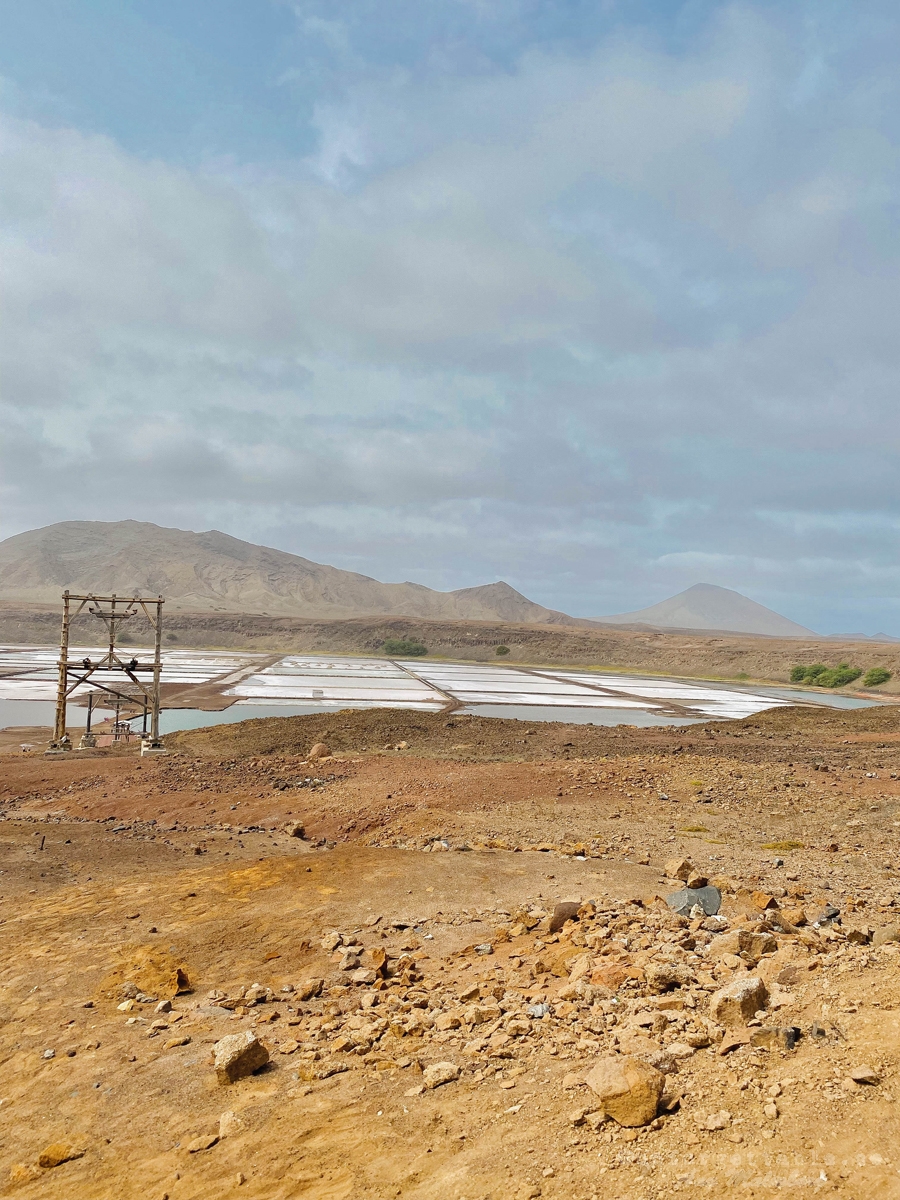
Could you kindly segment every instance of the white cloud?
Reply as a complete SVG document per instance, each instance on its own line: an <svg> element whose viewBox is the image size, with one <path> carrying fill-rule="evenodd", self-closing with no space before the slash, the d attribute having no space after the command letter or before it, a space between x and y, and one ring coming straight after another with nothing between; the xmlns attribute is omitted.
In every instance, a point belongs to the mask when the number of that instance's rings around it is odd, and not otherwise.
<svg viewBox="0 0 900 1200"><path fill-rule="evenodd" d="M197 527L210 524L379 575L457 586L504 574L545 602L585 613L633 608L704 576L765 596L852 592L893 579L899 351L894 327L900 281L896 83L863 24L846 54L826 36L803 48L775 16L738 6L724 11L680 58L620 38L589 54L525 54L514 71L467 77L376 71L318 107L319 149L307 163L209 164L194 170L129 155L109 139L8 117L1 128L5 166L0 180L5 532L65 517L135 516Z"/></svg>

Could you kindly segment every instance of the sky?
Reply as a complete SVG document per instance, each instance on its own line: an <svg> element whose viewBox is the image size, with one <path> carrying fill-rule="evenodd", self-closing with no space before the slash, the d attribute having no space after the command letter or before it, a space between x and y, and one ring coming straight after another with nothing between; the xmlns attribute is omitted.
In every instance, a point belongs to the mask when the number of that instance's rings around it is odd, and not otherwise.
<svg viewBox="0 0 900 1200"><path fill-rule="evenodd" d="M711 0L166 0L0 0L0 537L63 520L139 519L194 530L215 529L388 581L409 580L444 590L504 579L536 601L583 617L637 610L699 581L733 588L822 633L900 633L898 438L900 434L900 8L889 2L717 3Z"/></svg>

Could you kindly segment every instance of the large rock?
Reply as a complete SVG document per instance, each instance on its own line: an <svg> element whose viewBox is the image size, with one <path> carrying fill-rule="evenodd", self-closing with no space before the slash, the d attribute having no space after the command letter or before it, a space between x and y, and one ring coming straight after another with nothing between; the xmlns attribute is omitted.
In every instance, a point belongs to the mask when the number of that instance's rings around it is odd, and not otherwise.
<svg viewBox="0 0 900 1200"><path fill-rule="evenodd" d="M297 985L294 992L295 998L302 1001L306 1001L320 994L324 983L323 978L308 978Z"/></svg>
<svg viewBox="0 0 900 1200"><path fill-rule="evenodd" d="M646 969L646 977L649 988L652 992L661 994L676 988L688 987L696 978L694 971L686 964L674 962L651 963Z"/></svg>
<svg viewBox="0 0 900 1200"><path fill-rule="evenodd" d="M220 1084L230 1084L257 1071L269 1061L269 1053L266 1048L251 1031L247 1031L222 1038L214 1047L216 1075Z"/></svg>
<svg viewBox="0 0 900 1200"><path fill-rule="evenodd" d="M713 886L701 886L699 887L687 887L671 894L666 897L667 905L681 915L688 916L695 906L699 906L707 916L713 916L719 913L722 898L720 890Z"/></svg>
<svg viewBox="0 0 900 1200"><path fill-rule="evenodd" d="M457 1080L460 1074L460 1068L455 1064L448 1062L440 1062L426 1067L423 1072L423 1082L426 1088L433 1089L444 1084Z"/></svg>
<svg viewBox="0 0 900 1200"><path fill-rule="evenodd" d="M637 1127L645 1125L655 1119L665 1084L665 1074L639 1059L628 1056L604 1058L586 1076L585 1083L600 1099L604 1111L620 1125L628 1127Z"/></svg>
<svg viewBox="0 0 900 1200"><path fill-rule="evenodd" d="M693 871L693 865L688 859L681 857L669 859L664 866L664 873L668 878L686 881Z"/></svg>
<svg viewBox="0 0 900 1200"><path fill-rule="evenodd" d="M557 933L561 931L568 920L579 920L579 916L580 902L562 902L556 904L550 921L549 930L550 933Z"/></svg>
<svg viewBox="0 0 900 1200"><path fill-rule="evenodd" d="M744 1026L755 1016L756 1012L765 1008L768 1001L768 993L765 983L757 976L748 976L735 979L711 996L709 1010L711 1018L719 1024L727 1028Z"/></svg>
<svg viewBox="0 0 900 1200"><path fill-rule="evenodd" d="M83 1157L85 1153L84 1149L68 1143L55 1143L46 1147L40 1154L38 1158L39 1166L46 1169L53 1168L67 1162Z"/></svg>
<svg viewBox="0 0 900 1200"><path fill-rule="evenodd" d="M710 957L719 958L726 954L731 954L741 957L752 966L756 965L762 956L775 953L778 949L778 942L770 932L753 932L741 928L719 936L711 944L708 952Z"/></svg>

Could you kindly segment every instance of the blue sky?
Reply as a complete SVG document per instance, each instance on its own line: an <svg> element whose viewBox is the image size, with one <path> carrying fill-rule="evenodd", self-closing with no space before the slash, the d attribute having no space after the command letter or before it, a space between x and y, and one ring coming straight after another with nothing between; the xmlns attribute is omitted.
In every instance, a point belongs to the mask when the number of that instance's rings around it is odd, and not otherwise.
<svg viewBox="0 0 900 1200"><path fill-rule="evenodd" d="M452 588L504 578L536 600L586 617L642 607L699 580L736 588L822 632L900 632L897 465L900 271L897 66L900 19L894 4L542 3L513 0L353 3L0 3L0 269L3 273L0 536L61 519L140 518L191 529L215 528L381 578Z"/></svg>

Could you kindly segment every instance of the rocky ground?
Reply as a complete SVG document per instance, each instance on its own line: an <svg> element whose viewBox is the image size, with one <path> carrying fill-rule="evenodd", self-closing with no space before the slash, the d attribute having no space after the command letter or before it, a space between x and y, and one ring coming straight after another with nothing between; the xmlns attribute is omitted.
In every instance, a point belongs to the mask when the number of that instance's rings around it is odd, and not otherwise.
<svg viewBox="0 0 900 1200"><path fill-rule="evenodd" d="M835 714L790 710L687 730L615 730L385 713L265 721L171 736L168 757L140 760L132 749L56 758L12 753L0 759L0 939L0 1189L16 1196L194 1198L225 1196L498 1200L513 1197L652 1200L679 1195L894 1197L900 1192L898 963L900 959L900 714L894 708ZM722 895L719 914L669 906L667 895L709 883ZM306 754L327 737L330 754Z"/></svg>

